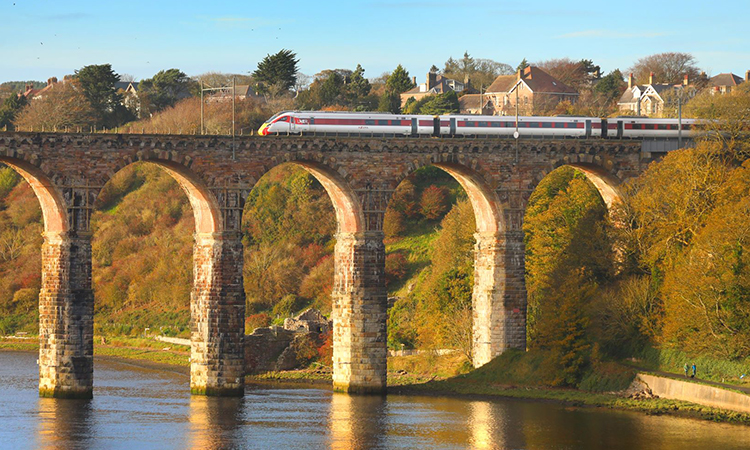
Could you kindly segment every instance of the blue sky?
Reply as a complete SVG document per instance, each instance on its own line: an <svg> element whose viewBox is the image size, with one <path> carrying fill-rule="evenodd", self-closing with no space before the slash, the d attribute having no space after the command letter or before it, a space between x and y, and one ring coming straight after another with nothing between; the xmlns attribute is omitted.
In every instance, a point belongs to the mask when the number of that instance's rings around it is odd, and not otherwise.
<svg viewBox="0 0 750 450"><path fill-rule="evenodd" d="M117 72L132 74L138 79L150 77L159 70L176 67L193 76L208 71L250 73L265 55L287 47L298 54L301 72L311 75L328 68L353 68L360 62L371 78L402 64L421 79L433 63L440 68L449 56L460 57L466 49L473 57L488 58L515 66L525 57L531 62L554 58L591 59L606 72L618 68L624 70L640 57L667 51L691 52L701 68L711 75L730 71L743 76L750 67L750 0L724 0L719 7L711 2L690 0L613 2L580 0L575 2L539 0L533 2L513 1L370 1L191 1L133 0L126 2L0 0L0 81L36 79L41 80L70 73L84 65L110 63Z"/></svg>

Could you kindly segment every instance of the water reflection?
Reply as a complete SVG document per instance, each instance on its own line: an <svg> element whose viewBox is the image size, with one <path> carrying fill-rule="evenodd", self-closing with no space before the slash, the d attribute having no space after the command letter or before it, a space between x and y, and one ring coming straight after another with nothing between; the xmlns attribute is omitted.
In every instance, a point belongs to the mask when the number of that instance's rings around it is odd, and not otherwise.
<svg viewBox="0 0 750 450"><path fill-rule="evenodd" d="M352 396L340 393L334 393L331 399L329 419L329 424L331 436L330 445L331 450L353 450L379 448L385 444L381 441L385 436L384 422L386 415L386 402L384 398L376 396Z"/></svg>
<svg viewBox="0 0 750 450"><path fill-rule="evenodd" d="M220 398L201 396L191 396L189 407L190 435L189 448L198 450L211 449L234 448L238 447L242 441L242 412L245 406L245 398Z"/></svg>
<svg viewBox="0 0 750 450"><path fill-rule="evenodd" d="M57 399L51 398L38 398L38 405L38 443L37 448L44 449L71 448L83 449L91 447L92 425L92 400Z"/></svg>

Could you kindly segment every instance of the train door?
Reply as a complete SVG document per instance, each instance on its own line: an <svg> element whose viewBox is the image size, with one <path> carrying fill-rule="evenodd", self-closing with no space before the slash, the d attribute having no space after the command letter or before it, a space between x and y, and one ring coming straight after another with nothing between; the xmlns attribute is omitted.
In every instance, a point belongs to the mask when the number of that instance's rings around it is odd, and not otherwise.
<svg viewBox="0 0 750 450"><path fill-rule="evenodd" d="M436 115L433 119L433 136L438 137L440 136L440 117Z"/></svg>
<svg viewBox="0 0 750 450"><path fill-rule="evenodd" d="M590 119L586 119L588 120L585 120L585 134L586 138L590 138L592 133L592 124Z"/></svg>
<svg viewBox="0 0 750 450"><path fill-rule="evenodd" d="M624 133L624 121L622 120L618 120L617 123L617 136L616 136L618 139L623 137Z"/></svg>
<svg viewBox="0 0 750 450"><path fill-rule="evenodd" d="M414 117L412 118L411 119L411 134L414 138L415 137L418 135L418 119Z"/></svg>
<svg viewBox="0 0 750 450"><path fill-rule="evenodd" d="M450 120L450 134L451 136L455 136L456 134L456 119L455 117L451 117Z"/></svg>

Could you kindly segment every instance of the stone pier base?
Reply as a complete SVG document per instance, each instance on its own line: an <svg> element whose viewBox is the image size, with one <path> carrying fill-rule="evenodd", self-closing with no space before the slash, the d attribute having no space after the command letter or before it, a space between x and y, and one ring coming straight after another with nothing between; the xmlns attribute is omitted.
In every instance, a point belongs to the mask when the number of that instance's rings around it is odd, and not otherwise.
<svg viewBox="0 0 750 450"><path fill-rule="evenodd" d="M387 294L385 286L385 249L382 232L366 232L364 233L340 233L336 236L334 285L333 294L333 382L335 390L350 393L383 394L386 390L386 373L387 343L386 322Z"/></svg>
<svg viewBox="0 0 750 450"><path fill-rule="evenodd" d="M475 248L475 268L473 302L473 367L480 367L507 349L511 348L526 349L526 299L524 265L524 249L522 233L481 234L477 232Z"/></svg>
<svg viewBox="0 0 750 450"><path fill-rule="evenodd" d="M92 398L93 380L93 292L91 288L91 244L89 235L72 236L66 233L45 233L42 249L42 284L39 297L40 322L39 327L40 340L39 363L39 392L41 397L72 398Z"/></svg>
<svg viewBox="0 0 750 450"><path fill-rule="evenodd" d="M194 249L194 285L191 297L191 393L198 395L221 396L244 396L244 333L245 299L242 281L243 257L243 248L239 235L235 233L196 234Z"/></svg>

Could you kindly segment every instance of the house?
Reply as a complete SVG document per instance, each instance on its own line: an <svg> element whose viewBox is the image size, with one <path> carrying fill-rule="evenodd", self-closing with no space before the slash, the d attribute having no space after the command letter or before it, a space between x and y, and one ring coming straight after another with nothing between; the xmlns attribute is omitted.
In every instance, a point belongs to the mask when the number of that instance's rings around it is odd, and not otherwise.
<svg viewBox="0 0 750 450"><path fill-rule="evenodd" d="M436 95L445 93L449 91L454 91L457 93L463 92L466 87L465 83L450 79L438 74L431 72L427 74L426 82L419 85L412 89L400 94L401 104L402 109L409 98L413 98L419 100L428 95ZM416 85L416 76L413 80Z"/></svg>
<svg viewBox="0 0 750 450"><path fill-rule="evenodd" d="M733 89L735 87L744 82L750 81L750 70L746 71L744 79L739 76L732 73L723 73L710 78L708 82L708 86L713 94L717 93L722 94L730 93Z"/></svg>
<svg viewBox="0 0 750 450"><path fill-rule="evenodd" d="M251 99L264 102L266 98L262 95L258 94L253 85L237 85L234 87L235 97L236 100ZM219 102L232 101L232 87L230 86L214 92L208 99L208 101Z"/></svg>
<svg viewBox="0 0 750 450"><path fill-rule="evenodd" d="M492 115L511 115L516 113L516 99L518 99L519 113L523 115L532 115L536 112L543 112L552 108L562 101L576 102L579 94L575 89L563 83L536 66L529 66L520 70L514 75L501 75L496 78L487 90L485 94L493 106Z"/></svg>
<svg viewBox="0 0 750 450"><path fill-rule="evenodd" d="M58 80L57 77L52 77L47 80L47 85L40 89L36 89L30 84L26 85L25 91L19 94L19 97L24 96L27 100L27 101L40 99L46 95L50 90L54 88L54 85L58 84ZM63 81L63 83L69 78L66 76Z"/></svg>
<svg viewBox="0 0 750 450"><path fill-rule="evenodd" d="M636 85L632 72L629 76L628 83L628 87L623 93L617 104L620 112L631 115L636 115L661 116L664 111L665 104L669 101L673 101L675 95L681 94L676 90L682 90L690 97L695 96L696 90L690 83L689 76L685 75L683 83L675 85L667 83L654 83L654 75L652 71L649 77L649 83L645 85Z"/></svg>
<svg viewBox="0 0 750 450"><path fill-rule="evenodd" d="M465 94L459 98L459 108L461 114L480 114L491 115L495 110L495 106L491 98L485 94ZM481 103L481 109L480 106L480 101Z"/></svg>
<svg viewBox="0 0 750 450"><path fill-rule="evenodd" d="M134 81L119 81L115 83L116 91L122 95L122 104L131 111L135 113L138 118L141 118L141 109L140 100L138 96L138 87L139 83Z"/></svg>

